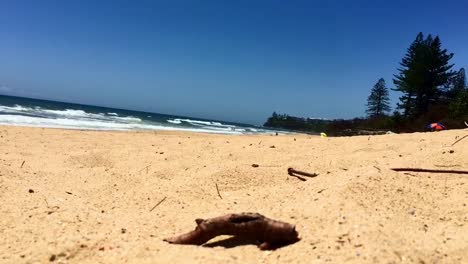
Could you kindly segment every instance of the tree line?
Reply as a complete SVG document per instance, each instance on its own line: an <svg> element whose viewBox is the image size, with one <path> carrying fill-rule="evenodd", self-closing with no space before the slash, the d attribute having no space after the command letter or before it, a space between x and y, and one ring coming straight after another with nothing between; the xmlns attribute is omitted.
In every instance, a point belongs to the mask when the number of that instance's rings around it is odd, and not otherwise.
<svg viewBox="0 0 468 264"><path fill-rule="evenodd" d="M345 129L374 129L391 130L397 132L423 131L428 122L443 122L450 128L464 128L464 120L468 120L468 89L464 67L454 71L454 64L449 63L454 55L442 47L440 37L429 35L425 37L423 33L419 33L407 50L393 79L394 88L389 90L384 79L380 78L372 88L367 99L366 111L367 117L348 120L322 120L306 119L273 113L264 126L277 127L305 131L326 131L330 133L335 133ZM390 90L402 93L392 114L389 97Z"/></svg>

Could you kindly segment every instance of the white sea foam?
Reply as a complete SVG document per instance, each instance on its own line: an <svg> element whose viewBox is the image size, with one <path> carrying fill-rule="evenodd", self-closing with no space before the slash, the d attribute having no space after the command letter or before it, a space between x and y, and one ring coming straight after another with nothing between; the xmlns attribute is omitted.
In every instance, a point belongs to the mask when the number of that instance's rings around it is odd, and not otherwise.
<svg viewBox="0 0 468 264"><path fill-rule="evenodd" d="M104 121L90 120L76 120L60 118L46 118L15 115L0 115L0 125L12 125L27 126L40 127L59 128L74 129L97 130L123 130L121 131L130 130L168 130L189 131L193 132L216 133L239 134L243 134L235 131L228 132L209 129L171 127L159 125L147 124L123 123L108 122Z"/></svg>
<svg viewBox="0 0 468 264"><path fill-rule="evenodd" d="M11 107L0 105L0 114L1 112L18 113L25 112L30 110L34 110L32 108L28 108L20 106L21 105L16 105L12 107Z"/></svg>
<svg viewBox="0 0 468 264"><path fill-rule="evenodd" d="M72 116L83 117L94 116L94 114L90 114L85 112L86 111L78 110L69 109L63 110L53 110L43 109L45 110L41 110L45 113L57 115L68 116L74 117Z"/></svg>
<svg viewBox="0 0 468 264"><path fill-rule="evenodd" d="M122 121L135 122L142 122L142 119L136 117L130 116L126 116L128 117L115 117L114 119Z"/></svg>
<svg viewBox="0 0 468 264"><path fill-rule="evenodd" d="M69 119L74 119L72 120L81 119L102 120L120 122L139 122L143 121L139 118L131 116L121 117L114 113L110 116L108 116L103 113L95 114L86 112L82 110L68 109L62 110L58 110L44 109L40 107L25 107L17 105L12 107L0 105L0 114L22 114L38 116L43 117L49 117Z"/></svg>
<svg viewBox="0 0 468 264"><path fill-rule="evenodd" d="M212 125L212 122L206 121L195 120L187 119L175 119L178 120L189 123L195 125Z"/></svg>
<svg viewBox="0 0 468 264"><path fill-rule="evenodd" d="M231 125L223 124L219 122L214 122L197 120L187 119L168 119L167 122L175 124L180 124L183 122L185 122L195 126L201 126L205 127L206 126L224 127L233 128L237 126Z"/></svg>
<svg viewBox="0 0 468 264"><path fill-rule="evenodd" d="M173 120L170 119L166 121L173 124L181 124L182 122L178 119Z"/></svg>

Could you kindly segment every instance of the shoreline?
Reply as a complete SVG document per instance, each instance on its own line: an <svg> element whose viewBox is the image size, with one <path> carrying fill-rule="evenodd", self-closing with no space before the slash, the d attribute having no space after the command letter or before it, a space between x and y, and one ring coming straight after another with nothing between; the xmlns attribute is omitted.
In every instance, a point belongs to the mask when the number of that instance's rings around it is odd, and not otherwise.
<svg viewBox="0 0 468 264"><path fill-rule="evenodd" d="M171 129L165 129L161 130L153 129L130 129L126 130L100 129L82 128L60 127L52 127L34 126L17 124L13 125L9 124L0 124L0 130L2 127L11 128L24 128L41 129L45 129L71 131L82 131L111 132L124 132L133 133L131 132L140 133L165 133L172 134L170 133L194 134L215 135L238 136L253 136L257 135L262 136L262 135L269 136L273 135L274 137L276 130L269 133L244 133L246 134L238 133L225 133L218 131L209 132L205 131L193 131L189 129L185 130ZM315 134L302 133L293 131L291 132L278 131L280 135L298 135L296 134L313 135Z"/></svg>
<svg viewBox="0 0 468 264"><path fill-rule="evenodd" d="M0 96L0 124L7 125L15 125L39 127L64 128L77 129L106 130L116 131L123 130L168 130L191 131L213 133L236 134L244 134L270 132L274 132L259 126L234 122L214 120L203 118L181 116L112 108L88 105L83 105L60 102L18 97L4 96Z"/></svg>

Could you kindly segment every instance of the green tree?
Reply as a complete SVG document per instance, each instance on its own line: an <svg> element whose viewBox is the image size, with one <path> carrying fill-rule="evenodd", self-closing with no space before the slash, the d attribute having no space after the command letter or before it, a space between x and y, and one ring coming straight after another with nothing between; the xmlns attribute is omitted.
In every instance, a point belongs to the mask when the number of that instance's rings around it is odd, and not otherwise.
<svg viewBox="0 0 468 264"><path fill-rule="evenodd" d="M465 89L459 93L451 103L449 107L449 110L452 117L457 118L468 118L468 90L466 89Z"/></svg>
<svg viewBox="0 0 468 264"><path fill-rule="evenodd" d="M397 109L403 110L403 116L407 117L408 116L412 115L411 111L414 100L415 90L415 86L417 86L417 76L415 73L415 67L416 57L417 51L422 44L424 40L423 34L420 32L416 38L407 50L405 55L400 63L400 68L398 68L399 74L394 76L393 82L397 88L393 89L402 93L399 99L401 101L397 105Z"/></svg>
<svg viewBox="0 0 468 264"><path fill-rule="evenodd" d="M467 86L466 81L466 76L465 69L463 68L461 68L452 79L452 83L451 92L455 95L459 92L464 90Z"/></svg>
<svg viewBox="0 0 468 264"><path fill-rule="evenodd" d="M385 80L382 78L377 81L377 82L371 90L371 92L367 100L367 108L366 112L369 117L376 117L384 115L391 110L389 103L389 94L388 89L385 84Z"/></svg>
<svg viewBox="0 0 468 264"><path fill-rule="evenodd" d="M424 39L423 33L419 33L408 49L406 54L400 63L401 67L398 69L399 73L394 76L394 84L397 86L395 90L403 93L398 104L398 108L403 110L404 116L418 117L428 112L429 108L433 105L437 103L443 92L443 89L455 74L451 69L454 64L448 64L454 53L448 53L446 49L442 49L440 38L437 35L434 39L430 34Z"/></svg>

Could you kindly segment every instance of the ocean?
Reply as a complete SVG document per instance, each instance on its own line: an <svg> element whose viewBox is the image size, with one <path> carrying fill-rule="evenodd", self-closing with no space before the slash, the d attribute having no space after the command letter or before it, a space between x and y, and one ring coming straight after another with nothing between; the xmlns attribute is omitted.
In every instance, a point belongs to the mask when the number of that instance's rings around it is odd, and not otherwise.
<svg viewBox="0 0 468 264"><path fill-rule="evenodd" d="M11 96L0 95L0 125L8 125L42 127L73 129L98 130L169 130L227 134L270 134L275 133L277 131L251 125L188 117L177 116L112 108L44 100L35 99Z"/></svg>

